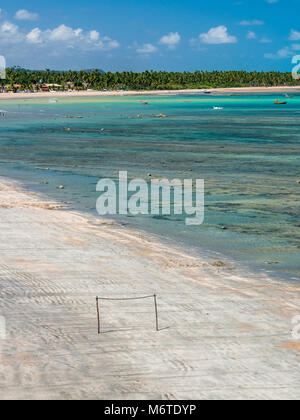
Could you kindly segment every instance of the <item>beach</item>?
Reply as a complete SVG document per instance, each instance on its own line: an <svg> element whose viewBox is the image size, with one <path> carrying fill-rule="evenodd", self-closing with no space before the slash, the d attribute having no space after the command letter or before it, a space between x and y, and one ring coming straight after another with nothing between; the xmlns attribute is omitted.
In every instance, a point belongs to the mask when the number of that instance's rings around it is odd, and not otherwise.
<svg viewBox="0 0 300 420"><path fill-rule="evenodd" d="M120 170L127 171L129 178L154 179L205 179L205 223L192 229L184 225L184 218L173 214L161 217L122 217L118 214L117 219L134 228L154 233L175 243L183 243L194 250L218 252L240 263L292 282L300 282L299 252L300 242L298 194L299 164L298 154L300 133L299 125L300 95L294 95L284 107L275 106L271 95L214 96L210 95L179 96L147 96L147 106L142 105L140 99L134 96L118 97L62 98L53 104L46 99L14 100L3 101L1 108L6 111L1 120L1 140L0 145L1 167L0 175L23 182L27 186L51 199L68 201L73 209L94 213L97 197L96 186L100 178L115 178ZM56 188L62 184L66 187L63 192ZM168 118L157 118L162 113ZM223 109L214 111L214 105Z"/></svg>
<svg viewBox="0 0 300 420"><path fill-rule="evenodd" d="M0 399L240 399L300 399L300 380L298 372L300 345L292 336L292 318L299 315L300 287L271 279L266 274L242 273L233 265L219 259L204 259L190 255L187 249L166 245L153 236L128 228L120 223L69 210L64 203L45 199L10 180L0 179L1 283L0 315L6 318L7 336L0 343ZM122 298L146 296L157 293L159 321L159 332L155 328L155 318L152 299L129 301L103 301L101 297ZM101 335L97 333L96 296L100 297Z"/></svg>
<svg viewBox="0 0 300 420"><path fill-rule="evenodd" d="M278 86L276 87L251 87L223 88L201 89L162 90L129 91L122 91L118 90L114 91L102 91L90 90L78 91L56 92L46 92L26 93L22 92L18 93L0 93L0 99L6 100L9 99L35 99L42 98L83 97L96 97L119 96L141 96L148 95L152 96L169 95L192 95L203 94L208 91L214 94L221 94L219 95L228 94L233 94L270 93L300 92L300 86Z"/></svg>

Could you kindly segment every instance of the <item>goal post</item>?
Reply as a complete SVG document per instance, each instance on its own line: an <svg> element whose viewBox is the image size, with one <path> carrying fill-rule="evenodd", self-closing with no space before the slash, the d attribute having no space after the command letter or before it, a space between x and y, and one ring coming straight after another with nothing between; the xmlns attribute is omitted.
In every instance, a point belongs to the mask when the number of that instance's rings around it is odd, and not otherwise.
<svg viewBox="0 0 300 420"><path fill-rule="evenodd" d="M156 330L158 333L159 329L158 308L157 301L157 296L158 295L155 294L151 295L139 297L125 298L110 298L96 297L96 306L97 318L98 334L101 334L101 325L100 306L100 301L125 301L132 300L153 299L155 316L155 324Z"/></svg>

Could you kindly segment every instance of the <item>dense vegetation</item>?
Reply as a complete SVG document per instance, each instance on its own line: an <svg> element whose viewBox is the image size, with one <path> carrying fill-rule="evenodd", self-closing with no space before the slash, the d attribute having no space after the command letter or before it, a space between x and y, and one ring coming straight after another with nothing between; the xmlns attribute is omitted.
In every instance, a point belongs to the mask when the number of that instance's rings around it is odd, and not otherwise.
<svg viewBox="0 0 300 420"><path fill-rule="evenodd" d="M267 72L223 71L197 71L193 73L189 72L178 72L146 71L141 73L129 72L110 72L104 73L98 70L88 71L52 71L48 70L42 71L32 71L16 68L7 69L6 80L0 81L0 85L11 84L20 84L23 89L31 89L33 85L41 83L50 83L61 85L61 89L67 88L67 82L72 82L74 87L82 88L82 86L97 90L110 89L138 90L140 89L149 90L201 88L264 86L295 85L300 84L300 81L293 80L291 73L282 73L273 71Z"/></svg>

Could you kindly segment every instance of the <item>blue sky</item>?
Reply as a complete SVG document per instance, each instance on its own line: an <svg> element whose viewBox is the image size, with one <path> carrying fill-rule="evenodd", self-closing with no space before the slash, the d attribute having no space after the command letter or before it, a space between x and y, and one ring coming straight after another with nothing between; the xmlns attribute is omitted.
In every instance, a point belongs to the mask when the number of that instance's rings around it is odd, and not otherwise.
<svg viewBox="0 0 300 420"><path fill-rule="evenodd" d="M290 71L292 67L291 60L294 55L300 55L300 0L216 0L212 1L188 0L85 0L71 0L44 2L15 0L11 5L7 4L1 9L0 20L0 54L5 56L9 66L18 65L28 68L74 69L101 68L107 71L126 70L141 71L147 69L177 71L246 69L247 70L275 70Z"/></svg>

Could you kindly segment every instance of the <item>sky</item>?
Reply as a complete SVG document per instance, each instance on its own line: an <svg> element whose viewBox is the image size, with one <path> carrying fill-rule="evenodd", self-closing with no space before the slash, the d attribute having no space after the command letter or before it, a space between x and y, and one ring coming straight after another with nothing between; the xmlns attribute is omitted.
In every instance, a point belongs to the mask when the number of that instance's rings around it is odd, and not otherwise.
<svg viewBox="0 0 300 420"><path fill-rule="evenodd" d="M8 66L19 66L32 69L43 69L48 68L57 70L98 68L107 71L132 71L155 70L178 71L213 70L268 70L292 71L292 57L300 54L300 0L217 0L211 1L189 0L53 0L46 2L31 0L24 1L15 0L10 5L7 1L0 14L0 55L4 56Z"/></svg>

